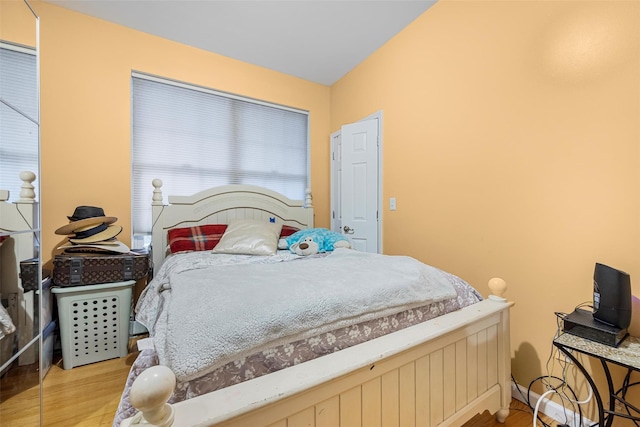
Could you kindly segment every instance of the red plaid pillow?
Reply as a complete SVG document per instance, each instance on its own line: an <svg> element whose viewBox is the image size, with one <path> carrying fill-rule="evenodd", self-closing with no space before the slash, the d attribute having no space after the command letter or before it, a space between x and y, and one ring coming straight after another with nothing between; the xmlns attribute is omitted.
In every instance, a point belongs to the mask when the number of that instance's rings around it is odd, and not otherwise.
<svg viewBox="0 0 640 427"><path fill-rule="evenodd" d="M211 250L217 245L227 228L227 224L211 224L191 227L175 228L168 231L168 236L171 253ZM279 238L285 238L300 230L298 228L286 225L283 225Z"/></svg>
<svg viewBox="0 0 640 427"><path fill-rule="evenodd" d="M219 242L227 227L227 224L213 224L209 225L204 225L180 228L175 228L168 231L168 237L170 249L172 253L191 251L197 251L212 250Z"/></svg>
<svg viewBox="0 0 640 427"><path fill-rule="evenodd" d="M300 231L300 229L292 226L284 225L283 224L282 229L280 235L280 239L287 237L293 234L298 231Z"/></svg>

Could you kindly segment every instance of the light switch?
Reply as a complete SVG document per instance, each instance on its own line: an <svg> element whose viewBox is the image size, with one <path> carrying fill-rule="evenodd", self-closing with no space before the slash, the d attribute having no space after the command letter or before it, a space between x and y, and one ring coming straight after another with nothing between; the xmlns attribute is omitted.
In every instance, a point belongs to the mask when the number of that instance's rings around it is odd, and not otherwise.
<svg viewBox="0 0 640 427"><path fill-rule="evenodd" d="M395 197L391 197L390 200L390 209L391 211L395 211L396 209L396 199Z"/></svg>

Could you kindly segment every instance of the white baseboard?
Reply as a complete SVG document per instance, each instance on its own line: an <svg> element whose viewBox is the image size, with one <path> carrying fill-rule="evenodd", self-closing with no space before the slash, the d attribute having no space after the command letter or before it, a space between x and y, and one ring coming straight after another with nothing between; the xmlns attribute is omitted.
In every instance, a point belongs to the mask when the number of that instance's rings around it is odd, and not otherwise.
<svg viewBox="0 0 640 427"><path fill-rule="evenodd" d="M571 427L589 426L596 423L583 416L581 425L579 415L569 408L565 408L561 404L546 397L540 403L538 411L553 419L561 424L566 424ZM530 402L526 402L527 394L527 388L521 386L512 382L512 397L534 408L539 400L541 396L533 391L529 393Z"/></svg>

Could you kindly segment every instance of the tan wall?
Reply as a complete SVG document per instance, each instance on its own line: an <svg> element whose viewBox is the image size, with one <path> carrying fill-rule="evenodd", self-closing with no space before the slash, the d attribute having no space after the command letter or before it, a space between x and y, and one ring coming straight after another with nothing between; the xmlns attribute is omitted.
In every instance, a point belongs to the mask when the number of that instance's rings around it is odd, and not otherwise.
<svg viewBox="0 0 640 427"><path fill-rule="evenodd" d="M43 261L50 260L55 248L66 239L53 232L67 222L66 217L79 205L94 205L103 207L107 215L116 216L124 229L118 239L130 244L131 223L130 98L131 71L135 70L294 107L310 111L312 189L317 206L316 221L319 226L328 226L329 116L330 88L156 37L41 2L33 2L34 8L41 18L41 196L43 215ZM153 188L150 182L149 187L150 201Z"/></svg>
<svg viewBox="0 0 640 427"><path fill-rule="evenodd" d="M2 0L0 3L0 40L20 44L25 46L36 47L36 18L23 1L12 1Z"/></svg>
<svg viewBox="0 0 640 427"><path fill-rule="evenodd" d="M568 313L583 301L591 301L593 268L596 260L630 272L635 293L640 294L639 224L640 218L639 158L640 80L639 2L623 2L441 1L332 87L331 130L383 109L383 213L384 253L407 254L455 273L476 285L486 295L488 278L501 275L509 284L508 298L514 300L512 336L513 370L516 379L523 385L544 372L556 326L555 311ZM397 211L389 211L389 197L397 197ZM636 334L640 332L640 318L633 321Z"/></svg>
<svg viewBox="0 0 640 427"><path fill-rule="evenodd" d="M125 227L122 240L128 243L130 228L130 74L133 69L300 108L311 110L312 178L317 225L329 226L329 133L342 125L383 110L383 215L384 251L391 254L404 253L462 276L487 295L486 281L493 276L505 277L510 286L508 296L513 300L512 353L515 379L524 385L544 371L556 325L554 311L569 312L579 303L591 300L591 280L594 262L603 262L630 272L638 295L640 222L638 159L640 106L639 7L638 2L507 2L442 0L330 89L322 86L117 26L47 4L32 3L41 17L42 85L42 154L41 185L44 261L61 240L53 233L78 204L101 205ZM633 328L640 335L640 308L636 307ZM388 211L388 197L397 197L398 211Z"/></svg>

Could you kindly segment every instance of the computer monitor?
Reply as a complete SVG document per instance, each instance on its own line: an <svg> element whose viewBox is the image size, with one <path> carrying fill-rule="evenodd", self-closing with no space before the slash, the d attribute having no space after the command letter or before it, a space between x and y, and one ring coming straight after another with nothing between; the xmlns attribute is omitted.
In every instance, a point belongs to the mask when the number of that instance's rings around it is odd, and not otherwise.
<svg viewBox="0 0 640 427"><path fill-rule="evenodd" d="M629 328L632 310L630 276L624 272L600 263L596 263L594 274L594 301L593 318L603 323L623 329Z"/></svg>

